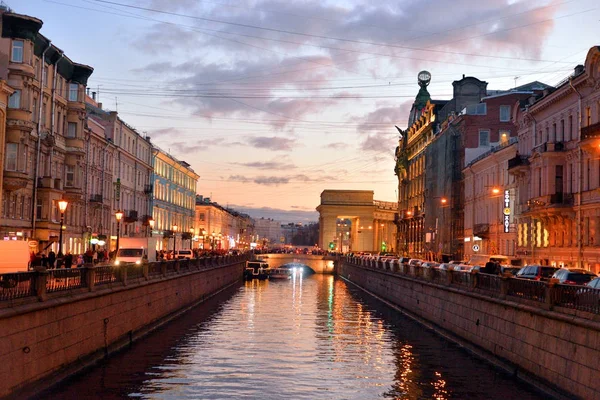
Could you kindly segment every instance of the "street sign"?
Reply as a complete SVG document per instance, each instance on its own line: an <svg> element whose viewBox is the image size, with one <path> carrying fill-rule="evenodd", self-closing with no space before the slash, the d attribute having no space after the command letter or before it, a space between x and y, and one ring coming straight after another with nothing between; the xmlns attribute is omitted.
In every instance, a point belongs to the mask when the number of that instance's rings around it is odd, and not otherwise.
<svg viewBox="0 0 600 400"><path fill-rule="evenodd" d="M476 244L472 246L473 251L478 252L480 249L479 245Z"/></svg>
<svg viewBox="0 0 600 400"><path fill-rule="evenodd" d="M116 186L115 191L115 200L119 201L120 199L120 191L121 185L120 178L117 178L117 181L115 185Z"/></svg>

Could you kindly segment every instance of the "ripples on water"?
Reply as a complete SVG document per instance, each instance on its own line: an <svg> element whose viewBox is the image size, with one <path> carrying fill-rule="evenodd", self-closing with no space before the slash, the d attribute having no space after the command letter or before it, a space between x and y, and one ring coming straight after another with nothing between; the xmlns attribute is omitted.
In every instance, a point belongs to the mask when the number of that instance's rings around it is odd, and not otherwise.
<svg viewBox="0 0 600 400"><path fill-rule="evenodd" d="M527 387L505 376L367 295L330 276L315 275L307 278L298 276L289 281L253 281L209 301L85 374L62 384L42 396L51 399L66 398L227 399L474 399L539 399Z"/></svg>

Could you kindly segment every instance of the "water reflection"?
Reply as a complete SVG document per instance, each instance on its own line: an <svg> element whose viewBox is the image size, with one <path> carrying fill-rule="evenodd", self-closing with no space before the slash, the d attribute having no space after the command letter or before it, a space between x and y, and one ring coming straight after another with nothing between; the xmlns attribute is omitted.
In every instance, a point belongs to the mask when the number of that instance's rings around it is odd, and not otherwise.
<svg viewBox="0 0 600 400"><path fill-rule="evenodd" d="M448 399L479 398L494 399L517 398L525 400L539 398L525 387L505 377L401 315L361 292L330 276L314 275L308 277L296 274L290 281L248 281L233 293L225 294L187 314L164 329L97 368L46 393L42 398L105 398L134 397L158 399L171 398L206 399L371 399L380 397L398 399Z"/></svg>

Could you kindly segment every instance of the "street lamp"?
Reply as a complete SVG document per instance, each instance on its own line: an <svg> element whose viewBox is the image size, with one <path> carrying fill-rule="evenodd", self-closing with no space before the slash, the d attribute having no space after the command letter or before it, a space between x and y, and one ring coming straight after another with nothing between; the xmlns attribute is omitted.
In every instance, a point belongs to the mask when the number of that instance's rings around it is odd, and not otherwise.
<svg viewBox="0 0 600 400"><path fill-rule="evenodd" d="M68 205L68 201L64 199L61 199L58 203L59 210L61 214L60 225L59 240L59 244L57 257L62 259L63 255L62 252L63 230L64 218L64 214Z"/></svg>
<svg viewBox="0 0 600 400"><path fill-rule="evenodd" d="M118 252L119 248L120 228L120 223L123 216L124 215L122 211L118 211L115 213L115 217L117 221L117 236L115 254Z"/></svg>
<svg viewBox="0 0 600 400"><path fill-rule="evenodd" d="M150 235L148 236L152 237L152 232L154 228L155 222L155 220L151 219L149 219L148 224L149 222L150 231Z"/></svg>
<svg viewBox="0 0 600 400"><path fill-rule="evenodd" d="M176 259L176 234L178 227L176 224L174 225L173 226L173 236L174 240L173 253L173 258Z"/></svg>
<svg viewBox="0 0 600 400"><path fill-rule="evenodd" d="M500 216L499 218L494 218L495 222L496 221L495 225L496 235L496 254L500 254L500 241L499 243L500 237L500 226L502 221ZM493 187L492 190L493 195L498 198L497 202L498 208L497 206L496 213L500 211L502 216L501 207L501 195L500 197L501 189L498 187Z"/></svg>
<svg viewBox="0 0 600 400"><path fill-rule="evenodd" d="M213 250L214 251L216 236L215 232L213 231L211 235L211 250Z"/></svg>

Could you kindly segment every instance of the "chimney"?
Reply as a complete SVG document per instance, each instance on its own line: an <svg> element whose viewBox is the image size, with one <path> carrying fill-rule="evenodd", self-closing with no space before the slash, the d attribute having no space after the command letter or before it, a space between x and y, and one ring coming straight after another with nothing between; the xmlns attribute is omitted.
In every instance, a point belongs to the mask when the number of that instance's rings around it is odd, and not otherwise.
<svg viewBox="0 0 600 400"><path fill-rule="evenodd" d="M584 72L584 66L580 64L581 65L577 65L574 69L574 75L576 76Z"/></svg>
<svg viewBox="0 0 600 400"><path fill-rule="evenodd" d="M92 98L95 102L96 100L96 92L94 92L96 91L92 92Z"/></svg>
<svg viewBox="0 0 600 400"><path fill-rule="evenodd" d="M98 108L102 109L102 103L98 103Z"/></svg>
<svg viewBox="0 0 600 400"><path fill-rule="evenodd" d="M88 87L86 87L86 95L89 96L90 92L90 88Z"/></svg>
<svg viewBox="0 0 600 400"><path fill-rule="evenodd" d="M462 77L462 79L465 79L465 74L463 74Z"/></svg>

